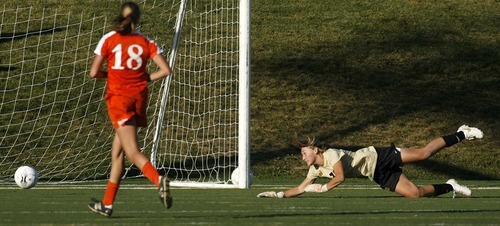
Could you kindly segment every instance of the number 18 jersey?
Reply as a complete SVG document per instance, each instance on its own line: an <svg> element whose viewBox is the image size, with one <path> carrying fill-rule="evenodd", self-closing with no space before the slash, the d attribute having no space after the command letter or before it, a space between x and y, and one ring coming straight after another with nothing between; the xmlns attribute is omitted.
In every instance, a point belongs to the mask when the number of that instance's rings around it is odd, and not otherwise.
<svg viewBox="0 0 500 226"><path fill-rule="evenodd" d="M115 31L111 31L102 37L97 46L94 53L107 59L107 69L108 73L107 84L107 95L117 95L133 97L142 96L147 96L147 73L146 69L147 61L157 55L162 53L162 51L155 42L137 31L131 34L122 35Z"/></svg>

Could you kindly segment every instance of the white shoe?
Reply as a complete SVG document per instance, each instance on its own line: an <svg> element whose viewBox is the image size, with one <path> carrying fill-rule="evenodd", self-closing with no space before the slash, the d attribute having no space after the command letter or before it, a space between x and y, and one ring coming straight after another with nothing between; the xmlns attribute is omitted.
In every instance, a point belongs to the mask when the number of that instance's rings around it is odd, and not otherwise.
<svg viewBox="0 0 500 226"><path fill-rule="evenodd" d="M465 138L468 140L479 139L483 138L483 132L477 128L475 127L470 127L466 125L462 125L457 131L458 132L462 131L465 134Z"/></svg>
<svg viewBox="0 0 500 226"><path fill-rule="evenodd" d="M471 190L467 187L463 185L458 184L456 180L454 179L449 179L446 183L446 184L450 184L453 188L454 192L453 197L454 198L456 193L466 196L471 196Z"/></svg>

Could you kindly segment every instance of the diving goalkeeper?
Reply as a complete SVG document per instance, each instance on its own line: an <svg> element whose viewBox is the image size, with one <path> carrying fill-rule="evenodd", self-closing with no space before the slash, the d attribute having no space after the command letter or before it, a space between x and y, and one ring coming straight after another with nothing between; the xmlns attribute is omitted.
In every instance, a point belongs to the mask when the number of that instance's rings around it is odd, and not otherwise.
<svg viewBox="0 0 500 226"><path fill-rule="evenodd" d="M434 139L423 148L401 148L393 146L382 148L376 148L372 146L360 149L354 152L340 149L327 149L316 144L314 140L309 138L304 142L297 142L301 149L302 159L307 165L309 169L307 176L301 184L288 190L277 192L271 191L259 193L256 197L283 198L295 197L305 192L324 193L338 186L344 182L345 178L362 177L366 177L375 182L382 188L399 194L407 198L430 197L445 194L453 191L456 194L467 196L471 196L471 190L465 186L459 184L453 179L449 179L446 183L417 186L404 175L400 167L406 164L425 160L445 148L449 147L466 139L468 140L479 139L483 138L483 132L477 128L464 125L458 129L456 133ZM315 184L314 181L319 177L332 178L327 184Z"/></svg>

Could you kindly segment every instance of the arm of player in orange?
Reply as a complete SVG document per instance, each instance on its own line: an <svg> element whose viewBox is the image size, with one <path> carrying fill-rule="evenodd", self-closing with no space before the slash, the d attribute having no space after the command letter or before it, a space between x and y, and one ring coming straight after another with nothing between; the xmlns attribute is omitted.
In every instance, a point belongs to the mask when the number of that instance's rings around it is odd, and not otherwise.
<svg viewBox="0 0 500 226"><path fill-rule="evenodd" d="M99 55L96 55L93 61L90 71L89 76L92 78L107 78L107 72L102 71L101 68L105 58Z"/></svg>
<svg viewBox="0 0 500 226"><path fill-rule="evenodd" d="M159 68L156 72L152 73L149 75L150 81L152 81L166 77L170 75L171 73L171 69L168 63L164 57L162 55L158 54L155 56L154 56L152 60L156 63Z"/></svg>

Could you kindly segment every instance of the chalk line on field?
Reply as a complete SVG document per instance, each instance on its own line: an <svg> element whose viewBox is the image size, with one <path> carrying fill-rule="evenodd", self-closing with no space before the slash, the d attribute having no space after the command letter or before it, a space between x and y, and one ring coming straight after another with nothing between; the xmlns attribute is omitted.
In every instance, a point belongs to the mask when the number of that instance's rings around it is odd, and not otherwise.
<svg viewBox="0 0 500 226"><path fill-rule="evenodd" d="M44 190L58 190L69 189L67 190L76 189L74 190L83 189L87 189L92 190L94 189L101 190L105 188L105 185L87 184L40 184L31 189ZM339 190L377 190L381 188L376 185L342 185L334 189ZM135 184L122 184L119 189L130 190L141 190L158 189L154 186L149 184L144 184L139 185ZM293 187L297 185L260 185L252 185L250 189L285 189ZM469 188L473 190L500 190L500 186L481 186L475 187L469 184ZM0 184L0 190L14 190L21 189L17 185L5 184ZM175 189L220 189L218 188L201 188L181 187L171 186Z"/></svg>

